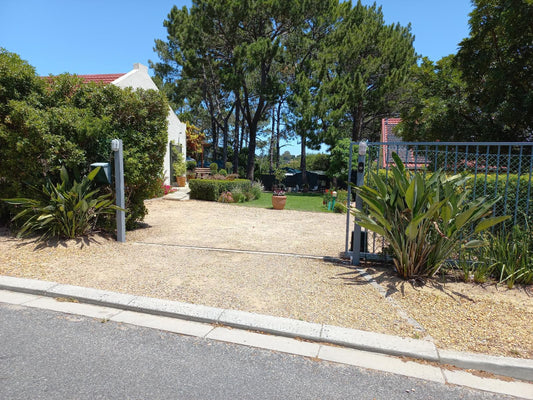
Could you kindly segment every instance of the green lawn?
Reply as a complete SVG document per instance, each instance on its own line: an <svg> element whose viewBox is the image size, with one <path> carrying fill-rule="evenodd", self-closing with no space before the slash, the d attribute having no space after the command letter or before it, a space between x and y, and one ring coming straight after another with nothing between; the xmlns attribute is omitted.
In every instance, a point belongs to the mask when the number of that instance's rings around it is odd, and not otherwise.
<svg viewBox="0 0 533 400"><path fill-rule="evenodd" d="M322 194L312 193L286 193L287 199L285 209L302 211L323 212L333 212L327 210L325 206L322 204L323 198ZM260 199L242 203L234 203L234 204L247 207L268 208L273 209L271 201L272 193L270 192L263 192Z"/></svg>

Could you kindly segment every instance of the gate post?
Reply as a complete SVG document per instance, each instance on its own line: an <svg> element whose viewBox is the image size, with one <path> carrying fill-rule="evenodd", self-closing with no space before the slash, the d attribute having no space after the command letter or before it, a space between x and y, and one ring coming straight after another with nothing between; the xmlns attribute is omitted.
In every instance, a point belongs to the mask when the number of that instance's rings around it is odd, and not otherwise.
<svg viewBox="0 0 533 400"><path fill-rule="evenodd" d="M115 177L116 205L122 209L116 211L117 235L117 242L126 242L125 223L125 212L123 209L125 208L124 185L123 149L123 144L121 139L113 139L111 143L111 149L114 153Z"/></svg>
<svg viewBox="0 0 533 400"><path fill-rule="evenodd" d="M366 154L368 145L368 141L364 140L359 143L358 156L357 173L356 186L358 187L363 186L364 182L364 171ZM360 261L361 243L361 228L356 222L354 225L353 237L352 241L353 245L353 250L351 260L351 265L359 265ZM356 209L362 209L362 200L360 196L356 195Z"/></svg>

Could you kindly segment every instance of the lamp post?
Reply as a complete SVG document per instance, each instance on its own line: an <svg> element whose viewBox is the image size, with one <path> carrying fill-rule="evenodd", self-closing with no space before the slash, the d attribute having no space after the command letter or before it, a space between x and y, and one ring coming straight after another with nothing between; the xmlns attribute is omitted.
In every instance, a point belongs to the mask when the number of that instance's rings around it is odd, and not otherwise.
<svg viewBox="0 0 533 400"><path fill-rule="evenodd" d="M124 179L123 156L123 144L121 139L113 139L111 142L111 149L114 153L115 179L116 205L122 209L116 211L117 231L117 241L121 242L125 242L125 214Z"/></svg>

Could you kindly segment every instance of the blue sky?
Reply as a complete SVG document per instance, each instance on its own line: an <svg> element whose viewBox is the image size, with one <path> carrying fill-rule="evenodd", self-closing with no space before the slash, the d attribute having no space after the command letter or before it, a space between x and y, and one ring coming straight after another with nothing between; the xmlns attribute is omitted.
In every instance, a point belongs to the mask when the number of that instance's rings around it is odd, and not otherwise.
<svg viewBox="0 0 533 400"><path fill-rule="evenodd" d="M80 74L111 73L128 72L136 62L147 64L149 60L158 60L153 50L155 38L166 39L166 31L162 24L173 5L190 7L191 1L141 0L0 0L0 46L18 54L36 68L38 75L59 74L65 72ZM382 7L386 23L410 24L415 38L415 48L418 54L426 56L435 61L451 53L456 53L459 41L468 36L468 14L473 9L469 0L381 0L376 3ZM295 143L282 149L299 155L299 146ZM373 1L363 0L364 4L372 5Z"/></svg>

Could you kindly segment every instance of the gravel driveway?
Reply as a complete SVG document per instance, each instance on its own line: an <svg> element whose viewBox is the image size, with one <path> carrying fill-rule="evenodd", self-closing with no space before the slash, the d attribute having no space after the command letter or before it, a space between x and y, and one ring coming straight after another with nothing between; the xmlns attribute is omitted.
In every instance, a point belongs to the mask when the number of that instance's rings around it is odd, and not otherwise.
<svg viewBox="0 0 533 400"><path fill-rule="evenodd" d="M343 263L336 257L344 250L345 215L251 208L234 205L196 201L176 202L156 199L146 202L149 210L144 228L127 233L127 242L123 245L108 238L97 236L76 241L58 241L42 244L10 237L5 229L0 235L0 274L48 280L63 283L226 308L230 308L402 336L432 340L441 348L533 359L533 336L530 331L533 318L533 300L526 288L510 290L492 285L483 287L448 280L445 284L433 282L420 289L398 279L386 268L374 265L362 265L359 269Z"/></svg>

